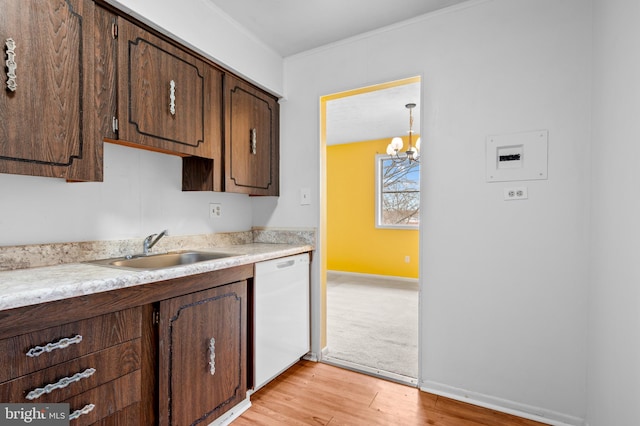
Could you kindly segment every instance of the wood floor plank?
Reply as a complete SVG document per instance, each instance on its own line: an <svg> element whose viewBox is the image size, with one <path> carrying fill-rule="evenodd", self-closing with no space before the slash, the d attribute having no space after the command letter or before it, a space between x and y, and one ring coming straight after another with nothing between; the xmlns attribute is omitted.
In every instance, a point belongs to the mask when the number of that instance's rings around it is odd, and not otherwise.
<svg viewBox="0 0 640 426"><path fill-rule="evenodd" d="M411 415L420 416L427 412L433 412L435 409L437 397L438 396L419 391L417 388L411 388L407 386L401 386L404 388L396 391L392 390L381 391L376 396L370 407L379 411L396 415Z"/></svg>
<svg viewBox="0 0 640 426"><path fill-rule="evenodd" d="M295 401L272 400L267 402L263 401L257 402L255 405L259 407L261 406L271 411L277 413L284 421L279 424L294 425L327 425L331 419L331 415L325 407L318 409L316 404L310 403L301 404ZM253 404L249 411L255 406Z"/></svg>
<svg viewBox="0 0 640 426"><path fill-rule="evenodd" d="M298 392L296 396L292 396L291 390L287 391L281 391L279 384L269 389L269 400L261 399L259 403L268 403L269 407L276 407L289 415L305 417L311 417L317 420L325 420L328 424L334 414L341 411L346 406L353 408L367 407L375 395L372 395L370 401L363 401L353 397L349 397L348 394L338 390L339 393L327 392L327 389L323 387L316 389L309 389L303 394Z"/></svg>
<svg viewBox="0 0 640 426"><path fill-rule="evenodd" d="M541 423L500 412L447 398L439 397L435 407L437 411L455 416L462 419L472 420L481 424L491 426L539 426Z"/></svg>
<svg viewBox="0 0 640 426"><path fill-rule="evenodd" d="M252 404L251 409L233 422L233 426L279 426L283 425L300 426L308 426L310 423L305 422L298 419L289 417L261 404ZM320 422L315 425L322 425L325 424Z"/></svg>
<svg viewBox="0 0 640 426"><path fill-rule="evenodd" d="M410 426L414 425L451 426L542 426L540 423L420 391L418 389L321 363L300 361L250 397L253 405L234 422L232 426L279 426L283 425L302 426L387 426L394 425Z"/></svg>

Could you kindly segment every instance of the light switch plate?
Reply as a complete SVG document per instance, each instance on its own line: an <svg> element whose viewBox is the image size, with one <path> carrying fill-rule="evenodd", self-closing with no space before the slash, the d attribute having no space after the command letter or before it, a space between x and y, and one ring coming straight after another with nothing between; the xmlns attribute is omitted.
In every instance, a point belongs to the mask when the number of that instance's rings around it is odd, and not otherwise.
<svg viewBox="0 0 640 426"><path fill-rule="evenodd" d="M308 188L301 188L300 191L300 205L309 205L311 204L310 195L310 189Z"/></svg>

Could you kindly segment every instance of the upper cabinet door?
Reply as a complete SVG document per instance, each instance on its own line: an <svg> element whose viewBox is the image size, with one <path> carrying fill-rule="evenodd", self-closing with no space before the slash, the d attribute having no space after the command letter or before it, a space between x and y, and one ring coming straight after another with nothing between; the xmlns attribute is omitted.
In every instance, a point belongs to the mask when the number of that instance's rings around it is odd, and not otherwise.
<svg viewBox="0 0 640 426"><path fill-rule="evenodd" d="M102 180L102 163L95 159L101 155L102 145L94 130L93 107L94 97L94 56L93 35L95 6L91 0L0 0L0 40L3 50L0 71L0 137L0 172L65 178L71 180Z"/></svg>
<svg viewBox="0 0 640 426"><path fill-rule="evenodd" d="M227 74L225 78L225 116L226 120L225 135L225 191L243 193L255 195L279 195L279 106L277 99L247 83Z"/></svg>
<svg viewBox="0 0 640 426"><path fill-rule="evenodd" d="M222 86L222 73L210 65L160 38L155 36L125 20L120 18L118 40L118 88L119 139L125 143L130 142L161 151L218 159L221 155L222 128L221 124Z"/></svg>

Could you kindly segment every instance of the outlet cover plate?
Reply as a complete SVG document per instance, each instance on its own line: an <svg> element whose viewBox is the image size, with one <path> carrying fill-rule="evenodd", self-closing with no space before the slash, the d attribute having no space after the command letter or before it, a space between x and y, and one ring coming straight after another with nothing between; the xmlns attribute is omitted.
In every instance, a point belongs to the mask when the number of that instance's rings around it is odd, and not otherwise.
<svg viewBox="0 0 640 426"><path fill-rule="evenodd" d="M504 200L506 201L519 200L523 200L528 199L528 194L527 187L510 187L508 188L504 188Z"/></svg>
<svg viewBox="0 0 640 426"><path fill-rule="evenodd" d="M210 203L209 206L209 215L210 219L217 219L222 217L222 204L220 203Z"/></svg>

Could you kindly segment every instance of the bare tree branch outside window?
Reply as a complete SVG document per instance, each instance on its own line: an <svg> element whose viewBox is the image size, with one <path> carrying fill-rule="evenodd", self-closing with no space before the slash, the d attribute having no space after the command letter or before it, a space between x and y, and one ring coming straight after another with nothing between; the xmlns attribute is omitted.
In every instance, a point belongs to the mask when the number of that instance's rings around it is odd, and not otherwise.
<svg viewBox="0 0 640 426"><path fill-rule="evenodd" d="M420 192L419 171L419 163L406 161L396 162L387 156L376 156L377 181L377 218L376 227L407 228L419 227Z"/></svg>

